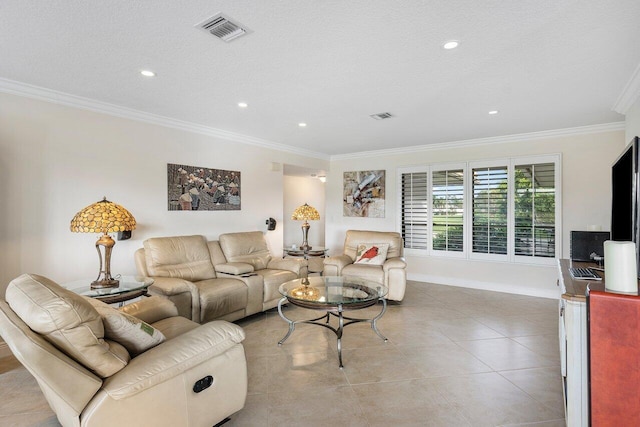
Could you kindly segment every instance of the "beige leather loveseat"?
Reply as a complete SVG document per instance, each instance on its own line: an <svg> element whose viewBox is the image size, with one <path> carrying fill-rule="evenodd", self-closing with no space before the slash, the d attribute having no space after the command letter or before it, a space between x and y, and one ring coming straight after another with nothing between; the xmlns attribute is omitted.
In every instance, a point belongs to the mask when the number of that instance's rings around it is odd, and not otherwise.
<svg viewBox="0 0 640 427"><path fill-rule="evenodd" d="M203 235L149 238L142 243L144 247L135 252L135 258L138 274L154 278L154 283L149 289L150 293L167 297L176 304L180 315L201 323L217 319L232 321L275 307L280 298L278 287L284 282L298 278L305 273L306 265L303 260L275 258L271 256L263 232L255 231L219 235L219 241L207 241Z"/></svg>
<svg viewBox="0 0 640 427"><path fill-rule="evenodd" d="M406 263L403 257L403 243L401 235L396 232L366 231L357 230L348 230L346 234L343 254L330 257L324 259L324 276L353 276L372 281L387 286L389 290L387 296L388 300L403 301L406 287Z"/></svg>
<svg viewBox="0 0 640 427"><path fill-rule="evenodd" d="M0 301L0 333L16 357L36 379L47 401L63 426L156 426L179 427L213 426L243 408L247 392L246 360L242 343L245 335L239 326L223 321L200 325L178 315L174 304L163 298L151 297L125 307L126 313L95 300L77 295L41 276L24 274L10 283L6 292L6 301Z"/></svg>

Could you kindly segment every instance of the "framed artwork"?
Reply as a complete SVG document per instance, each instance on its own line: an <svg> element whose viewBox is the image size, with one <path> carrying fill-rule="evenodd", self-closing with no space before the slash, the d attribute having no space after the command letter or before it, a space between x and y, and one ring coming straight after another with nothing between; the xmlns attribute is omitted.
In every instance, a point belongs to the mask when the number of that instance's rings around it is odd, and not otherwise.
<svg viewBox="0 0 640 427"><path fill-rule="evenodd" d="M168 163L167 167L168 189L168 210L172 211L179 210L194 210L205 211L228 210L241 210L241 175L239 171L231 171L192 166L173 164Z"/></svg>
<svg viewBox="0 0 640 427"><path fill-rule="evenodd" d="M344 172L343 181L343 216L350 217L358 217L381 218L385 217L385 170L370 170L366 171Z"/></svg>

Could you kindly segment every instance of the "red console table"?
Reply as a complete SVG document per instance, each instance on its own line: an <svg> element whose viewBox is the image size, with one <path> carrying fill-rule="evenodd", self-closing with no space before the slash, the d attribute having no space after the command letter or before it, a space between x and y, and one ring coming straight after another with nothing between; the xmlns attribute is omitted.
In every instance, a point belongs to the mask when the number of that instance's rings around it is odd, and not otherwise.
<svg viewBox="0 0 640 427"><path fill-rule="evenodd" d="M590 418L592 426L640 426L640 297L592 290L588 295L587 301L588 309L590 369Z"/></svg>

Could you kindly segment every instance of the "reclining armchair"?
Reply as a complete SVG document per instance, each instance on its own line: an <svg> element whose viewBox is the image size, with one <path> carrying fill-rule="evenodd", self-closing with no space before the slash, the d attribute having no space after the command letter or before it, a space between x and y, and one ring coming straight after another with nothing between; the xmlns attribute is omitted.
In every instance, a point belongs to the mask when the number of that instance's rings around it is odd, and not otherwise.
<svg viewBox="0 0 640 427"><path fill-rule="evenodd" d="M362 231L356 230L347 230L346 235L343 254L338 256L332 256L324 259L324 276L352 276L375 282L388 287L387 300L403 301L406 285L406 263L403 257L403 243L401 235L396 232Z"/></svg>
<svg viewBox="0 0 640 427"><path fill-rule="evenodd" d="M225 321L214 321L203 326L178 315L175 305L165 298L151 297L117 310L98 301L77 295L41 276L25 274L12 281L6 291L6 301L0 300L0 333L16 357L36 379L47 401L63 426L201 426L213 426L244 407L247 390L246 360L242 343L244 336L242 328ZM139 340L131 337L145 337Z"/></svg>

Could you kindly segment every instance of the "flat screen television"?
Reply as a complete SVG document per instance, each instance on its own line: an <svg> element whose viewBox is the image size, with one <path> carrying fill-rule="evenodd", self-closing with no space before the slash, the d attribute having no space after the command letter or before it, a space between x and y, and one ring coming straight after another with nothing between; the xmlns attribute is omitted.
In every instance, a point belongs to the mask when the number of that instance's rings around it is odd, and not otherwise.
<svg viewBox="0 0 640 427"><path fill-rule="evenodd" d="M640 197L640 190L638 168L639 170L640 139L636 136L628 145L612 166L612 192L611 239L617 241L633 241L636 245L636 260L640 268L640 261L638 257L640 242L640 228L638 212Z"/></svg>

